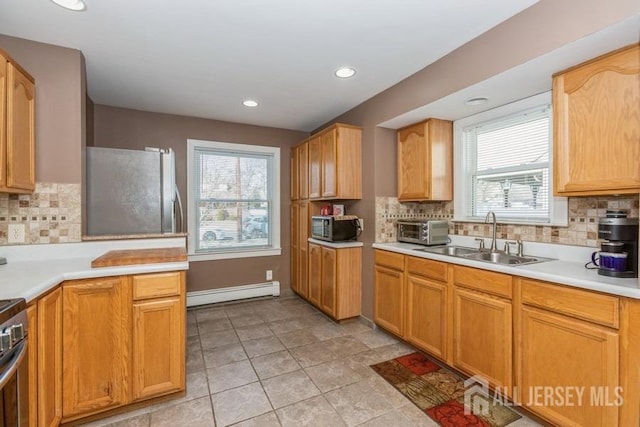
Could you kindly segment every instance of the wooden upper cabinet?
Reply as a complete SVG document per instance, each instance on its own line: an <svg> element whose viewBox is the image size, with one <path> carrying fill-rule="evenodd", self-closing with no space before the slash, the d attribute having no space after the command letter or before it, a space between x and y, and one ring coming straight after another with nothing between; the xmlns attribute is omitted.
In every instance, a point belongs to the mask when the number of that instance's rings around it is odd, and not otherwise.
<svg viewBox="0 0 640 427"><path fill-rule="evenodd" d="M321 145L321 136L312 137L308 142L308 175L309 173L308 184L309 188L308 195L310 199L316 199L321 197L321 164L322 160Z"/></svg>
<svg viewBox="0 0 640 427"><path fill-rule="evenodd" d="M299 190L299 199L309 199L309 165L308 144L309 143L305 142L297 147L298 151L298 178L299 182L298 186Z"/></svg>
<svg viewBox="0 0 640 427"><path fill-rule="evenodd" d="M308 140L308 198L314 200L323 200L362 199L362 163L361 128L340 124L336 124L322 131ZM304 166L300 166L301 174Z"/></svg>
<svg viewBox="0 0 640 427"><path fill-rule="evenodd" d="M438 119L428 119L428 120L400 129L397 134L398 180L398 200L403 201L444 200L452 200L453 194L453 149L452 122Z"/></svg>
<svg viewBox="0 0 640 427"><path fill-rule="evenodd" d="M292 147L291 151L290 170L290 186L291 200L298 200L300 197L300 190L299 167L299 151L298 147Z"/></svg>
<svg viewBox="0 0 640 427"><path fill-rule="evenodd" d="M34 79L16 63L0 52L0 192L25 193L32 192L35 188L35 88Z"/></svg>
<svg viewBox="0 0 640 427"><path fill-rule="evenodd" d="M337 131L334 129L323 134L321 140L322 164L322 198L335 198L337 195L337 184L336 180L337 166L337 139L336 135Z"/></svg>
<svg viewBox="0 0 640 427"><path fill-rule="evenodd" d="M553 76L554 173L554 193L563 196L638 193L640 189L640 44L635 44L594 59Z"/></svg>

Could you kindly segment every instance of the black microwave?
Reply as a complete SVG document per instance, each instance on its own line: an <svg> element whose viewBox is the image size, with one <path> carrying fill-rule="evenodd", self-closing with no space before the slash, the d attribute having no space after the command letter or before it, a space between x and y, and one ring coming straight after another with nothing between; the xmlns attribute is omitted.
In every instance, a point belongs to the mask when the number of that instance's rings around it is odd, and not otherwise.
<svg viewBox="0 0 640 427"><path fill-rule="evenodd" d="M334 242L343 241L348 241L357 240L360 232L360 225L357 217L353 215L346 215L344 216L312 216L311 221L311 237L315 239Z"/></svg>

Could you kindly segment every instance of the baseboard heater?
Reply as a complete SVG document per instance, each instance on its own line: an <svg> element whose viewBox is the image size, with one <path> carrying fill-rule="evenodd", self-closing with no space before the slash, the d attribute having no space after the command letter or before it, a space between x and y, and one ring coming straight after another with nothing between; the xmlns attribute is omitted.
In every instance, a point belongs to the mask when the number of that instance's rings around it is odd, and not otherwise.
<svg viewBox="0 0 640 427"><path fill-rule="evenodd" d="M280 296L280 285L279 281L271 281L271 282L222 288L201 291L187 292L187 306L190 307L208 304L240 300L265 296Z"/></svg>

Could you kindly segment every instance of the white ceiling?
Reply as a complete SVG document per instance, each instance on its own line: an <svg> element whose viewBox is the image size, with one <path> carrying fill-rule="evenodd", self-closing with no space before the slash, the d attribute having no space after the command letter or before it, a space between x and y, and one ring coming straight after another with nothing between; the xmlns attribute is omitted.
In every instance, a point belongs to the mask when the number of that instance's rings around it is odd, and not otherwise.
<svg viewBox="0 0 640 427"><path fill-rule="evenodd" d="M629 44L636 43L640 40L640 13L602 30L591 34L518 66L421 107L379 124L380 126L395 129L432 117L451 120L456 120L541 93L551 90L552 74ZM477 97L487 97L489 102L478 106L466 106L463 101Z"/></svg>
<svg viewBox="0 0 640 427"><path fill-rule="evenodd" d="M69 12L46 0L1 0L0 5L0 33L81 50L86 58L89 97L97 104L267 126L310 131L400 81L536 2L538 0L271 0L202 0L180 1L156 0L87 0L86 12ZM354 78L343 80L335 78L333 72L342 65L354 66L358 72ZM240 103L247 98L258 100L260 107L249 109Z"/></svg>

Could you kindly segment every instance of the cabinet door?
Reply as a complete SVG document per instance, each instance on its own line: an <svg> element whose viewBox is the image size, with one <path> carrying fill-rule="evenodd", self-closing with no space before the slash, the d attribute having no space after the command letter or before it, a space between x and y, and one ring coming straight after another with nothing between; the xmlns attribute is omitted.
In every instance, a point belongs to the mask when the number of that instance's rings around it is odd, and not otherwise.
<svg viewBox="0 0 640 427"><path fill-rule="evenodd" d="M106 277L63 284L63 320L65 327L63 333L64 363L63 380L63 415L65 419L76 418L80 415L86 415L127 403L127 398L129 378L127 368L129 364L128 339L131 328L130 310L131 304L131 292L126 278Z"/></svg>
<svg viewBox="0 0 640 427"><path fill-rule="evenodd" d="M291 221L291 258L290 285L292 290L299 293L299 219L299 202L292 202L290 215Z"/></svg>
<svg viewBox="0 0 640 427"><path fill-rule="evenodd" d="M448 316L447 285L415 276L409 275L407 279L407 318L406 339L418 347L445 361L446 341L446 320Z"/></svg>
<svg viewBox="0 0 640 427"><path fill-rule="evenodd" d="M321 142L321 137L317 136L309 140L308 145L309 183L308 181L309 189L309 193L308 195L310 199L317 199L321 197L321 165L322 161Z"/></svg>
<svg viewBox="0 0 640 427"><path fill-rule="evenodd" d="M308 295L308 251L309 223L309 202L300 202L299 215L298 219L299 225L298 262L298 284L297 288L300 295L306 298Z"/></svg>
<svg viewBox="0 0 640 427"><path fill-rule="evenodd" d="M512 306L510 301L462 288L454 287L453 328L454 349L453 358L454 367L458 368L472 375L481 375L493 386L504 386L511 391L513 382L512 357Z"/></svg>
<svg viewBox="0 0 640 427"><path fill-rule="evenodd" d="M6 187L6 132L4 131L6 128L6 110L7 84L8 60L0 53L0 188Z"/></svg>
<svg viewBox="0 0 640 427"><path fill-rule="evenodd" d="M640 145L638 141L640 130L640 44L617 51L555 76L553 80L554 168L554 179L555 193L562 195L585 195L638 193L640 186Z"/></svg>
<svg viewBox="0 0 640 427"><path fill-rule="evenodd" d="M314 244L309 244L308 247L309 251L308 280L308 301L320 308L321 300L321 283L322 247Z"/></svg>
<svg viewBox="0 0 640 427"><path fill-rule="evenodd" d="M405 299L404 272L376 265L374 271L374 318L375 322L386 330L402 337L404 333Z"/></svg>
<svg viewBox="0 0 640 427"><path fill-rule="evenodd" d="M532 409L555 424L562 425L618 426L618 400L621 396L618 380L619 338L617 332L582 321L525 306L522 310L522 326L521 341L518 358L521 360L518 389L523 393L519 400L525 403L532 402ZM544 404L540 396L532 394L542 387L558 390L580 390L584 392L581 402L565 405L556 405Z"/></svg>
<svg viewBox="0 0 640 427"><path fill-rule="evenodd" d="M309 164L308 145L306 142L298 146L298 166L299 188L299 199L309 199Z"/></svg>
<svg viewBox="0 0 640 427"><path fill-rule="evenodd" d="M38 357L38 334L37 311L37 304L33 304L27 308L28 336L29 341L28 358L29 383L28 400L29 426L33 427L37 426L38 416L38 367L37 363Z"/></svg>
<svg viewBox="0 0 640 427"><path fill-rule="evenodd" d="M430 195L428 190L427 177L429 174L428 166L430 162L427 146L427 124L423 122L400 130L398 134L397 148L398 164L398 200L414 200L429 199Z"/></svg>
<svg viewBox="0 0 640 427"><path fill-rule="evenodd" d="M36 330L37 340L30 339L31 343L37 342L37 350L38 376L37 380L38 388L38 425L42 427L59 425L62 417L62 380L63 370L62 353L63 349L62 320L63 303L62 298L62 289L58 288L37 301L38 306L37 327L31 328Z"/></svg>
<svg viewBox="0 0 640 427"><path fill-rule="evenodd" d="M322 178L321 193L323 198L337 197L337 150L336 129L323 133L321 140L322 164Z"/></svg>
<svg viewBox="0 0 640 427"><path fill-rule="evenodd" d="M291 151L290 168L290 184L291 200L298 200L300 197L299 162L299 152L298 147L292 147Z"/></svg>
<svg viewBox="0 0 640 427"><path fill-rule="evenodd" d="M179 297L137 302L133 305L133 401L179 390L184 387L184 353L185 345L184 322L185 309Z"/></svg>
<svg viewBox="0 0 640 427"><path fill-rule="evenodd" d="M336 295L337 288L336 285L337 280L336 273L337 260L336 256L337 252L336 249L326 247L322 247L321 251L322 255L321 292L321 309L334 318L336 314L337 293Z"/></svg>
<svg viewBox="0 0 640 427"><path fill-rule="evenodd" d="M6 186L21 192L27 192L35 190L35 85L17 68L9 62L7 69L7 96L6 115L7 119L6 136L6 158L7 162L6 181Z"/></svg>

